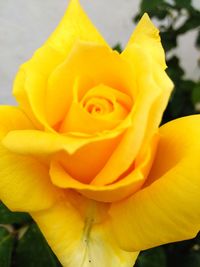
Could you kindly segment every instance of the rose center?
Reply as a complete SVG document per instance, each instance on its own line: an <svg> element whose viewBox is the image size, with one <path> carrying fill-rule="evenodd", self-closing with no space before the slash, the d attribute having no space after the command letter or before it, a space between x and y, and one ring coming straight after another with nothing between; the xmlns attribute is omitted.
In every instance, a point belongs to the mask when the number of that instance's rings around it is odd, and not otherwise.
<svg viewBox="0 0 200 267"><path fill-rule="evenodd" d="M114 108L114 107L113 103L109 100L102 97L92 97L90 98L85 100L83 104L84 109L89 113L94 116L102 116L110 113L113 112Z"/></svg>

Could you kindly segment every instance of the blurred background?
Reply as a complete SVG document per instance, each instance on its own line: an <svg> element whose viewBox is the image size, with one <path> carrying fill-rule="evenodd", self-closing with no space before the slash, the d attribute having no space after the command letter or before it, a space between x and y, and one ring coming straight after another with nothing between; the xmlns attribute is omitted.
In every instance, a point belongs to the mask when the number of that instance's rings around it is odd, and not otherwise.
<svg viewBox="0 0 200 267"><path fill-rule="evenodd" d="M160 28L162 40L166 53L168 67L167 71L176 86L163 118L163 123L175 118L200 112L200 0L101 0L79 0L91 19L111 46L118 51L122 50L129 38L137 22L144 12L148 12L156 26ZM29 59L35 50L40 47L57 25L67 6L67 0L0 0L0 104L16 104L11 95L13 80L20 64ZM56 267L60 265L43 238L40 232L27 214L11 213L1 202L0 207L0 224L6 224L8 229L0 227L0 267L47 267ZM136 267L200 267L200 236L195 239L163 246L142 252L136 263Z"/></svg>

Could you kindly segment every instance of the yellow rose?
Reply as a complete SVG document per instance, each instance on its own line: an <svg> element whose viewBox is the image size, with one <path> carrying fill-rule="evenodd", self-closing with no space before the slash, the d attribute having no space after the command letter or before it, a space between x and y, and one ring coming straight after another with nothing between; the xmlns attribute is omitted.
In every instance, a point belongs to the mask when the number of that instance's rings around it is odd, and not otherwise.
<svg viewBox="0 0 200 267"><path fill-rule="evenodd" d="M14 84L14 95L19 103L18 107L0 106L0 132L1 136L0 159L0 198L13 211L28 211L38 224L50 245L64 267L131 267L135 261L139 251L157 245L189 238L195 235L200 227L200 162L199 158L200 144L200 116L192 116L174 121L158 129L163 112L166 106L173 86L165 71L165 58L158 31L151 22L147 14L143 16L122 54L112 50L93 26L80 6L78 0L71 0L67 11L59 26L47 41L28 62L21 66Z"/></svg>

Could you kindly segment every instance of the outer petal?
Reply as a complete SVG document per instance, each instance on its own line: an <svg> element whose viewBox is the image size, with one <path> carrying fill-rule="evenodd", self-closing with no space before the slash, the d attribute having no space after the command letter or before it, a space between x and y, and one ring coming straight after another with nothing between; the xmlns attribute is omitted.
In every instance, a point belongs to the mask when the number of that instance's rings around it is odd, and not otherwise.
<svg viewBox="0 0 200 267"><path fill-rule="evenodd" d="M40 210L49 207L55 200L59 191L51 184L48 172L48 167L43 164L32 157L24 157L10 152L0 144L0 198L10 209L20 211ZM33 128L33 126L21 110L15 107L0 106L0 135L1 139L5 135L7 131L15 129Z"/></svg>
<svg viewBox="0 0 200 267"><path fill-rule="evenodd" d="M27 129L34 129L34 127L33 125L23 112L19 108L11 106L0 106L0 139L2 139L10 130L14 130L18 129L22 130Z"/></svg>
<svg viewBox="0 0 200 267"><path fill-rule="evenodd" d="M55 49L60 51L66 54L70 51L75 41L79 39L79 40L88 41L94 42L100 44L107 45L103 38L98 32L85 13L81 7L79 1L77 0L71 0L68 8L67 11L59 25L55 31L48 40L47 43L49 45Z"/></svg>
<svg viewBox="0 0 200 267"><path fill-rule="evenodd" d="M59 191L52 185L50 180L48 171L48 167L43 164L34 158L28 157L19 156L11 153L0 145L0 197L3 201L11 210L22 211L27 211L40 210L49 207L56 199Z"/></svg>
<svg viewBox="0 0 200 267"><path fill-rule="evenodd" d="M119 131L111 132L107 132L101 135L92 137L83 135L84 136L68 135L64 135L56 133L52 133L35 130L25 130L21 131L19 130L15 130L8 133L3 140L3 145L9 149L9 150L19 154L34 155L38 156L39 155L49 155L61 151L65 151L69 153L69 154L73 154L84 146L88 144L92 144L96 142L106 141L110 140L114 142L116 137L120 136L121 132ZM20 142L16 142L17 139Z"/></svg>
<svg viewBox="0 0 200 267"><path fill-rule="evenodd" d="M147 14L144 14L133 33L125 49L125 51L129 50L132 44L136 44L138 45L143 49L152 57L153 61L157 62L161 67L165 69L166 68L165 57L164 51L162 46L159 34L159 31L154 25Z"/></svg>
<svg viewBox="0 0 200 267"><path fill-rule="evenodd" d="M112 227L119 243L122 248L131 251L145 249L162 244L190 238L195 236L200 228L200 161L199 157L200 145L200 115L182 118L171 122L161 127L160 132L161 137L155 161L145 188L126 200L117 204L113 204L110 213L112 220Z"/></svg>
<svg viewBox="0 0 200 267"><path fill-rule="evenodd" d="M62 20L55 31L41 48L37 50L31 60L24 64L22 66L16 77L13 93L22 108L29 114L33 121L38 120L34 118L38 116L37 112L38 102L44 101L42 107L46 106L44 96L45 96L46 84L48 77L52 71L54 69L66 59L74 44L77 40L88 41L103 45L107 45L103 38L95 28L81 7L78 0L71 0L67 10ZM34 76L34 80L41 80L39 86L31 86L32 82L32 76ZM44 120L42 123L47 127ZM40 119L41 121L41 114L39 114ZM28 78L30 74L31 78Z"/></svg>
<svg viewBox="0 0 200 267"><path fill-rule="evenodd" d="M79 197L75 196L76 203L71 204L69 193L68 195L68 199L61 200L50 209L37 213L32 213L33 217L39 226L51 247L64 267L100 267L104 266L115 267L131 267L136 259L138 254L137 252L133 253L123 251L117 246L109 232L106 225L107 221L106 217L107 206L95 202L91 202L81 198L79 204L77 200Z"/></svg>

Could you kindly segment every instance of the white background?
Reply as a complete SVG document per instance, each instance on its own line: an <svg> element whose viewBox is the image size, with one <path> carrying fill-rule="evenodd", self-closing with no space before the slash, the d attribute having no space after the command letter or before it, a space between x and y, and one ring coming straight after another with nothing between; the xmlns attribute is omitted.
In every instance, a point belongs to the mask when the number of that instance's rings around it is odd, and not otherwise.
<svg viewBox="0 0 200 267"><path fill-rule="evenodd" d="M45 41L48 36L55 28L63 14L68 4L68 0L0 0L0 104L10 104L15 102L11 96L12 86L12 82L20 64L29 59L35 50ZM111 46L120 41L124 46L134 28L131 18L138 12L140 0L79 0L93 22L104 36ZM199 70L196 64L197 60L200 56L193 46L195 32L190 32L187 36L181 37L179 41L180 46L178 50L178 53L182 60L182 64L185 68L187 72L187 76L195 79L199 78ZM194 0L193 3L200 8L200 0Z"/></svg>

